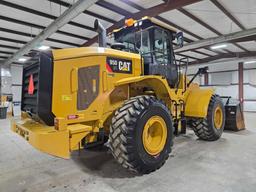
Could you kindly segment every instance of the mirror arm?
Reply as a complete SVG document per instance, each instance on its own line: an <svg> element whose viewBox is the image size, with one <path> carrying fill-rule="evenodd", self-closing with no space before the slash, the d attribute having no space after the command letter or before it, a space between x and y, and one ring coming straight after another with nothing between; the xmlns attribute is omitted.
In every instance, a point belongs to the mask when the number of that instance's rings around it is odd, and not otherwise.
<svg viewBox="0 0 256 192"><path fill-rule="evenodd" d="M189 82L187 86L188 88L190 85L198 75L200 75L208 73L208 71L209 67L207 65L206 67L200 68L199 68L197 72Z"/></svg>

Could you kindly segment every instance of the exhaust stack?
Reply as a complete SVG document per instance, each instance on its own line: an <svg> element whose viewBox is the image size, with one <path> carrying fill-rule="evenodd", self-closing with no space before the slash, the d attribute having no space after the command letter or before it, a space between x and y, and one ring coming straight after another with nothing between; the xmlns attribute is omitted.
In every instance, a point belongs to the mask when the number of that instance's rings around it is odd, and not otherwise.
<svg viewBox="0 0 256 192"><path fill-rule="evenodd" d="M103 26L99 21L97 18L94 23L94 27L97 32L99 33L98 36L98 41L99 47L106 47L107 43L106 42L106 30Z"/></svg>

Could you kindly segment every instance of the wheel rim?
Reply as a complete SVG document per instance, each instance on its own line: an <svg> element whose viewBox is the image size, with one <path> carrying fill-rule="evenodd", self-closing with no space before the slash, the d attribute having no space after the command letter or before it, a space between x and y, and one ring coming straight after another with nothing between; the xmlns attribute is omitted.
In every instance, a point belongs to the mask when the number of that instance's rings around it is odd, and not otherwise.
<svg viewBox="0 0 256 192"><path fill-rule="evenodd" d="M143 142L144 148L148 154L155 156L159 154L163 149L165 145L167 137L167 127L165 122L163 118L159 116L154 116L149 119L148 120L145 125L143 131Z"/></svg>
<svg viewBox="0 0 256 192"><path fill-rule="evenodd" d="M219 106L217 106L214 113L214 124L217 129L220 129L222 127L223 119L223 112L221 107Z"/></svg>

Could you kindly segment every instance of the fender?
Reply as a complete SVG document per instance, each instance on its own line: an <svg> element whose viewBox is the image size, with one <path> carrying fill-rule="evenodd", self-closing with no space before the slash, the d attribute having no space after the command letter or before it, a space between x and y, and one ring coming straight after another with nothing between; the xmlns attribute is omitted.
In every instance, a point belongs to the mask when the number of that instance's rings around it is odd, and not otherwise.
<svg viewBox="0 0 256 192"><path fill-rule="evenodd" d="M208 108L209 103L211 98L214 93L213 89L201 89L198 87L199 88L194 88L189 92L185 103L186 103L185 112L185 116L191 117L195 117L204 118L207 116Z"/></svg>

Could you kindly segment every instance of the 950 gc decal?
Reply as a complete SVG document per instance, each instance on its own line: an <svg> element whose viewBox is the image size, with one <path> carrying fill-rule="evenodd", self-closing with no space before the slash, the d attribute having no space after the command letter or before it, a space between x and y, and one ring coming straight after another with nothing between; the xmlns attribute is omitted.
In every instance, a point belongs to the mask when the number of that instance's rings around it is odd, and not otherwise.
<svg viewBox="0 0 256 192"><path fill-rule="evenodd" d="M122 73L131 74L132 72L132 61L130 60L123 59L117 58L107 57L106 67L108 72L118 73Z"/></svg>

